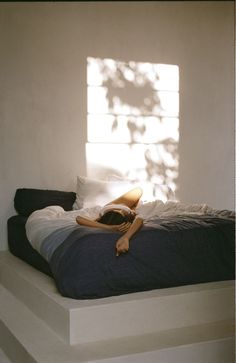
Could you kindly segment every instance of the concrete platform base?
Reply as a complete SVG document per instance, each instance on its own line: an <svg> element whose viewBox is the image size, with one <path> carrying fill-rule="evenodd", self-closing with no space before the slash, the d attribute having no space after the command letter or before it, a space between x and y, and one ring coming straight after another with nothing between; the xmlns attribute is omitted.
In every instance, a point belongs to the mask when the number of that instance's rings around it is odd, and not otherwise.
<svg viewBox="0 0 236 363"><path fill-rule="evenodd" d="M65 363L75 362L126 363L160 363L188 363L234 363L234 282L230 281L158 290L103 299L80 301L61 297L56 290L53 280L37 271L7 252L2 252L0 256L0 345L3 351L12 362Z"/></svg>

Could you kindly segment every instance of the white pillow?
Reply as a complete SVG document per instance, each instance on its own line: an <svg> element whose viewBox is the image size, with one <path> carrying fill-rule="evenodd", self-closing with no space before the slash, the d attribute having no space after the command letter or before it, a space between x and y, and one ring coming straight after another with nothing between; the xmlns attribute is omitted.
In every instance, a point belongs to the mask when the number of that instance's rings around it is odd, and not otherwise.
<svg viewBox="0 0 236 363"><path fill-rule="evenodd" d="M102 206L108 203L117 198L131 189L135 187L131 182L122 180L108 181L93 179L87 177L77 176L77 184L76 199L74 204L73 209L89 208L98 205Z"/></svg>
<svg viewBox="0 0 236 363"><path fill-rule="evenodd" d="M146 181L136 181L126 180L119 177L114 176L110 177L110 180L99 180L86 177L78 176L77 179L77 183L76 200L73 206L73 210L84 208L89 208L98 205L102 206L112 201L133 188L137 187L141 187L143 191L143 194L141 198L141 202L146 202L158 199L164 202L168 200L175 200L175 196L171 188L165 185L154 184L150 182Z"/></svg>

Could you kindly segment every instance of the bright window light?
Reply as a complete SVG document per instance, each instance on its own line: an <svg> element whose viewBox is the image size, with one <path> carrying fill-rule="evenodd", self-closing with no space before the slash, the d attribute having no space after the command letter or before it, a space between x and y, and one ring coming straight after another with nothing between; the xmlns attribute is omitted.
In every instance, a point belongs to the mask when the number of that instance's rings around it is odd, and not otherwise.
<svg viewBox="0 0 236 363"><path fill-rule="evenodd" d="M157 64L131 61L127 62L111 59L103 59L88 57L87 62L87 122L88 139L86 150L88 175L94 177L114 174L129 178L167 185L176 190L176 183L178 176L179 108L179 69L177 65Z"/></svg>

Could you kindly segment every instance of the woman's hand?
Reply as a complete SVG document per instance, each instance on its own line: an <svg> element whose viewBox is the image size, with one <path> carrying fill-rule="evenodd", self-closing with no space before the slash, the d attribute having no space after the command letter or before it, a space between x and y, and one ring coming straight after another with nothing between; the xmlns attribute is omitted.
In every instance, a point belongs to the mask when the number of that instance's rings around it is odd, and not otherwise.
<svg viewBox="0 0 236 363"><path fill-rule="evenodd" d="M133 223L125 223L125 226L121 227L122 228L127 228L126 232L119 238L116 244L116 256L118 256L122 253L124 253L128 251L129 249L129 242L130 240L135 234L141 228L143 224L143 219L137 216L133 222Z"/></svg>
<svg viewBox="0 0 236 363"><path fill-rule="evenodd" d="M124 223L117 225L111 225L109 226L112 231L116 231L125 233L129 228L131 224L130 222L124 222Z"/></svg>
<svg viewBox="0 0 236 363"><path fill-rule="evenodd" d="M116 243L116 256L118 256L122 253L126 253L129 249L129 239L127 237L123 236L121 238L120 237Z"/></svg>

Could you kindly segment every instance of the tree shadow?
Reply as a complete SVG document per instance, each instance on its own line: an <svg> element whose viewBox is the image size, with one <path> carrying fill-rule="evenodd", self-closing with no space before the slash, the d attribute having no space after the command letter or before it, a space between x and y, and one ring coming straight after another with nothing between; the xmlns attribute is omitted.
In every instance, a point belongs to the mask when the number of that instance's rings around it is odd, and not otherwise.
<svg viewBox="0 0 236 363"><path fill-rule="evenodd" d="M154 76L152 80L145 72L140 72L139 67L139 63L130 62L128 63L116 61L112 68L107 64L100 59L99 65L100 73L102 74L103 78L102 86L107 88L107 96L109 111L115 115L117 105L127 105L131 113L136 116L140 115L147 116L157 112L157 106L160 112L162 109L160 99L156 91L153 86L159 79L157 72L153 73Z"/></svg>
<svg viewBox="0 0 236 363"><path fill-rule="evenodd" d="M135 121L135 117L139 117L156 116L163 124L164 122L162 115L163 108L158 94L156 85L159 81L159 77L158 73L153 65L148 63L143 67L144 63L128 62L123 62L111 60L96 59L97 63L102 80L101 86L107 89L106 97L108 102L109 113L115 117L112 126L112 132L116 132L119 124L118 116L125 115L127 122L127 127L130 137L130 142L127 144L132 148L137 142L137 140L141 140L146 131L146 124L138 125ZM157 176L162 180L162 184L171 186L176 189L177 185L178 171L178 142L172 138L166 138L154 144L156 148L156 153L159 155L158 162L150 151L148 143L144 153L146 180L151 182L155 181ZM172 165L165 159L164 155L169 155L168 159L172 159ZM161 145L162 156L158 150ZM125 176L129 178L129 170ZM167 199L170 196L166 195Z"/></svg>

